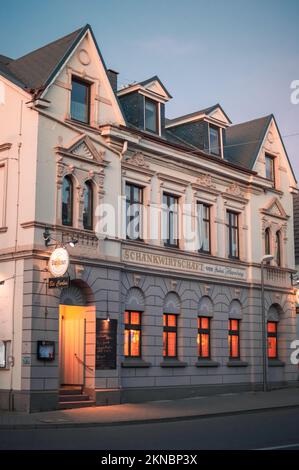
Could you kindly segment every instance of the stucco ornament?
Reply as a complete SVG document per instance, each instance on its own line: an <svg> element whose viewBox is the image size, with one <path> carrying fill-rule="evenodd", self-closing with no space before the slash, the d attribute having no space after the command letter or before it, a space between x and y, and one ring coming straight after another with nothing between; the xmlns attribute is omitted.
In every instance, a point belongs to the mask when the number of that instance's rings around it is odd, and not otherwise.
<svg viewBox="0 0 299 470"><path fill-rule="evenodd" d="M83 49L83 48L78 51L78 58L81 64L86 66L87 65L90 63L90 57L87 51L87 50Z"/></svg>
<svg viewBox="0 0 299 470"><path fill-rule="evenodd" d="M274 136L272 132L270 131L268 134L267 139L270 144L272 144L274 141Z"/></svg>
<svg viewBox="0 0 299 470"><path fill-rule="evenodd" d="M139 152L135 152L127 161L127 163L140 167L149 168L149 164L146 161L143 153Z"/></svg>
<svg viewBox="0 0 299 470"><path fill-rule="evenodd" d="M240 197L244 197L244 193L241 187L235 183L232 183L226 190L226 192L232 195Z"/></svg>
<svg viewBox="0 0 299 470"><path fill-rule="evenodd" d="M199 176L196 181L197 183L198 184L202 186L215 187L213 184L212 178L210 174L203 174Z"/></svg>

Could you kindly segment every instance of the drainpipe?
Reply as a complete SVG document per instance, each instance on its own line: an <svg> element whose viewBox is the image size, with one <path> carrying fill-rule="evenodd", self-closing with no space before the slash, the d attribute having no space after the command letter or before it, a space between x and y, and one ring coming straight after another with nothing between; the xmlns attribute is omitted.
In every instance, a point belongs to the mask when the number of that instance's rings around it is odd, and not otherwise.
<svg viewBox="0 0 299 470"><path fill-rule="evenodd" d="M14 255L13 292L12 295L12 333L11 346L10 357L11 355L10 364L11 371L10 376L9 404L9 411L13 411L14 407L13 398L13 368L15 364L14 351L15 329L15 319L16 293L17 261L16 256L18 245L19 214L20 196L20 162L22 142L20 141L18 144L17 158L13 158L17 161L17 193L16 216L15 234ZM22 131L23 109L23 101L22 99L20 110L19 133L19 137L22 138Z"/></svg>
<svg viewBox="0 0 299 470"><path fill-rule="evenodd" d="M128 147L128 141L124 141L123 146L121 152L118 152L120 159L120 164L122 161L124 156L127 151ZM119 386L120 392L122 388L121 371L121 367L119 367L118 378L119 382ZM119 310L119 321L121 318L122 311L121 307L122 303L120 301ZM120 168L120 186L122 192L122 172ZM120 402L121 400L121 395L120 397ZM120 323L120 322L121 321L117 322Z"/></svg>

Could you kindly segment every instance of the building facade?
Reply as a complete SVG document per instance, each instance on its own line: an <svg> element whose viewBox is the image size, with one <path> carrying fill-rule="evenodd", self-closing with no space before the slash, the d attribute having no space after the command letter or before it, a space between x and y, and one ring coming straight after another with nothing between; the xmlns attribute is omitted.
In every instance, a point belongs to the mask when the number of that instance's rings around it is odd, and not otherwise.
<svg viewBox="0 0 299 470"><path fill-rule="evenodd" d="M106 68L91 28L87 26L16 60L0 57L0 359L0 408L31 411L74 405L87 396L86 404L106 404L186 396L223 391L259 389L262 381L261 259L272 253L274 259L265 265L265 305L267 316L268 378L271 386L294 385L297 380L297 367L290 363L291 343L296 336L295 292L291 280L294 269L293 196L297 191L297 184L273 115L233 126L220 104L174 119L167 119L164 113L171 96L157 76L117 90L117 73ZM50 254L58 248L63 248L69 257L67 287L57 284L49 267ZM60 267L64 260L51 258L54 267ZM72 402L66 391L77 392Z"/></svg>
<svg viewBox="0 0 299 470"><path fill-rule="evenodd" d="M294 195L294 224L295 258L295 265L296 273L294 277L294 282L296 290L296 302L297 324L297 340L299 337L299 193L298 193Z"/></svg>

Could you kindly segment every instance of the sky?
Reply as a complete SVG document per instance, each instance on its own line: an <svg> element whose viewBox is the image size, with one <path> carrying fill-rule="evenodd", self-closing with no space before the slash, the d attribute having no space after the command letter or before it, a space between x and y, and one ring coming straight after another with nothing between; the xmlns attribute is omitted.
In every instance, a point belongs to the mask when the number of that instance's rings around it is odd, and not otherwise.
<svg viewBox="0 0 299 470"><path fill-rule="evenodd" d="M15 59L88 23L91 25L107 66L119 71L119 85L123 85L158 75L174 99L167 104L166 116L171 118L209 106L219 102L232 121L236 123L274 113L296 175L299 181L299 104L291 103L291 83L299 78L299 0L99 0L12 0L8 1L1 0L0 5L1 26L0 31L0 53Z"/></svg>

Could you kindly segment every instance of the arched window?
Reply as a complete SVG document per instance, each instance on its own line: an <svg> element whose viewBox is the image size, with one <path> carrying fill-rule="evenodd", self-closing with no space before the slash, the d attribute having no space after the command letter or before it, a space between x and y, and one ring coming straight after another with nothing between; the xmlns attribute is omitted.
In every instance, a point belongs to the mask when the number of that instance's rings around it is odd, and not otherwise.
<svg viewBox="0 0 299 470"><path fill-rule="evenodd" d="M277 266L281 266L281 235L280 231L277 231L276 234L276 262Z"/></svg>
<svg viewBox="0 0 299 470"><path fill-rule="evenodd" d="M83 219L83 223L84 229L91 230L93 229L93 191L92 182L90 181L86 181L84 185L84 198Z"/></svg>
<svg viewBox="0 0 299 470"><path fill-rule="evenodd" d="M265 255L269 255L271 254L271 250L270 235L270 228L267 228L265 231Z"/></svg>
<svg viewBox="0 0 299 470"><path fill-rule="evenodd" d="M65 176L63 180L62 191L62 224L65 225L71 226L73 223L73 185L72 180L70 176Z"/></svg>

